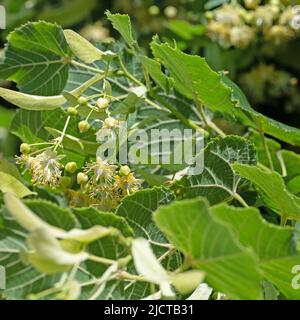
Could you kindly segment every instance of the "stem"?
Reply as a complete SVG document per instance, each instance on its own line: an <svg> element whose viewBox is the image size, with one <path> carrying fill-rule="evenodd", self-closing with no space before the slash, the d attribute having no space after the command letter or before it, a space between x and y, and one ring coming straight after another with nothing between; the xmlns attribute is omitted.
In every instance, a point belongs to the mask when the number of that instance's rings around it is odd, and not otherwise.
<svg viewBox="0 0 300 320"><path fill-rule="evenodd" d="M170 249L174 249L174 248L171 244L167 243L162 243L154 241L150 239L147 240L151 243L151 244L166 248Z"/></svg>
<svg viewBox="0 0 300 320"><path fill-rule="evenodd" d="M35 151L31 153L31 157L32 156L36 154L42 153L42 152L47 150L50 148L48 147L41 149Z"/></svg>
<svg viewBox="0 0 300 320"><path fill-rule="evenodd" d="M34 294L33 295L34 299L39 300L47 296L57 293L61 291L61 288L50 288L48 289L47 289L38 293Z"/></svg>
<svg viewBox="0 0 300 320"><path fill-rule="evenodd" d="M93 255L90 254L88 258L89 258L89 260L103 264L107 265L111 265L117 262L114 260L101 257L100 257Z"/></svg>
<svg viewBox="0 0 300 320"><path fill-rule="evenodd" d="M188 119L180 112L174 107L166 101L161 97L157 95L154 95L154 98L166 108L171 111L174 115L186 125L195 130L202 133L206 137L208 133L202 128L198 126L195 122L189 119Z"/></svg>
<svg viewBox="0 0 300 320"><path fill-rule="evenodd" d="M53 144L49 142L43 142L41 143L36 143L30 144L31 147L34 146L49 145Z"/></svg>
<svg viewBox="0 0 300 320"><path fill-rule="evenodd" d="M265 152L269 163L270 168L273 172L274 168L271 155L270 152L267 142L265 138L264 132L261 128L259 131L260 132L260 136L262 141Z"/></svg>
<svg viewBox="0 0 300 320"><path fill-rule="evenodd" d="M223 138L226 137L226 134L213 122L209 120L207 122L207 126L209 127L217 133Z"/></svg>
<svg viewBox="0 0 300 320"><path fill-rule="evenodd" d="M72 60L71 63L72 64L79 67L84 68L91 71L98 73L104 74L105 72L102 70L92 67L82 63L78 62L74 60Z"/></svg>
<svg viewBox="0 0 300 320"><path fill-rule="evenodd" d="M286 166L284 160L282 156L282 151L280 150L281 151L277 151L276 154L277 157L281 167L282 172L282 176L285 177L287 176L287 171Z"/></svg>
<svg viewBox="0 0 300 320"><path fill-rule="evenodd" d="M204 112L203 108L203 104L200 102L199 101L196 97L194 101L198 111L199 111L200 117L201 115L201 119L207 127L208 124L208 121Z"/></svg>
<svg viewBox="0 0 300 320"><path fill-rule="evenodd" d="M142 276L138 275L134 275L129 273L125 271L120 271L120 272L116 274L116 278L122 280L138 281L143 282L150 282Z"/></svg>
<svg viewBox="0 0 300 320"><path fill-rule="evenodd" d="M56 151L63 141L64 137L65 137L66 131L68 127L71 117L72 116L68 116L66 122L62 133L60 138L59 139L59 140L54 149L54 151Z"/></svg>
<svg viewBox="0 0 300 320"><path fill-rule="evenodd" d="M145 98L145 102L146 102L150 105L154 107L159 110L163 110L162 109L159 105L152 101L147 98Z"/></svg>
<svg viewBox="0 0 300 320"><path fill-rule="evenodd" d="M171 248L168 250L158 258L159 263L160 262L162 261L169 256L173 254L176 250L175 248Z"/></svg>
<svg viewBox="0 0 300 320"><path fill-rule="evenodd" d="M147 88L151 95L152 92L152 89L151 82L148 71L145 68L143 64L142 63L142 68L144 76L146 83Z"/></svg>
<svg viewBox="0 0 300 320"><path fill-rule="evenodd" d="M130 73L126 68L122 61L120 55L118 58L120 65L121 68L124 73L125 76L129 79L135 83L140 86L144 86L145 85L141 82Z"/></svg>
<svg viewBox="0 0 300 320"><path fill-rule="evenodd" d="M280 218L280 226L282 226L282 227L286 225L287 219L287 218L283 213Z"/></svg>
<svg viewBox="0 0 300 320"><path fill-rule="evenodd" d="M249 207L245 200L237 193L233 193L232 196L232 197L240 203L243 207L247 208Z"/></svg>

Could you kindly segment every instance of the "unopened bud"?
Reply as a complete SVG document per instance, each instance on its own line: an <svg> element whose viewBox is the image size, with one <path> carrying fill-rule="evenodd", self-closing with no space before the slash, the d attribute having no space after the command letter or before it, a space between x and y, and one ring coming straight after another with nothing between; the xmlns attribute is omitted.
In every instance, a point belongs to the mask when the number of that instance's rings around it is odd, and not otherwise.
<svg viewBox="0 0 300 320"><path fill-rule="evenodd" d="M160 12L160 10L158 6L154 5L153 5L149 7L148 11L150 15L154 16L159 14Z"/></svg>
<svg viewBox="0 0 300 320"><path fill-rule="evenodd" d="M121 166L120 171L119 169L119 174L123 176L125 176L129 175L130 171L131 172L130 168L126 165L125 166Z"/></svg>
<svg viewBox="0 0 300 320"><path fill-rule="evenodd" d="M86 105L88 101L87 98L83 97L79 97L77 101L79 105Z"/></svg>
<svg viewBox="0 0 300 320"><path fill-rule="evenodd" d="M29 154L31 150L30 147L30 145L26 143L22 143L20 146L20 152L23 154Z"/></svg>
<svg viewBox="0 0 300 320"><path fill-rule="evenodd" d="M78 172L77 179L77 183L80 185L86 184L88 181L88 176L85 174L81 172L79 174Z"/></svg>
<svg viewBox="0 0 300 320"><path fill-rule="evenodd" d="M74 173L77 169L77 165L76 162L68 162L65 167L65 170L70 173Z"/></svg>
<svg viewBox="0 0 300 320"><path fill-rule="evenodd" d="M109 105L109 101L110 103L109 99L105 98L99 98L97 101L97 107L100 109L106 109Z"/></svg>
<svg viewBox="0 0 300 320"><path fill-rule="evenodd" d="M90 124L85 120L81 121L78 124L78 128L81 133L87 132L90 128Z"/></svg>
<svg viewBox="0 0 300 320"><path fill-rule="evenodd" d="M178 12L177 8L173 6L167 6L164 11L165 15L169 18L175 18Z"/></svg>
<svg viewBox="0 0 300 320"><path fill-rule="evenodd" d="M73 107L69 107L67 110L68 115L71 116L76 116L78 113L77 109Z"/></svg>

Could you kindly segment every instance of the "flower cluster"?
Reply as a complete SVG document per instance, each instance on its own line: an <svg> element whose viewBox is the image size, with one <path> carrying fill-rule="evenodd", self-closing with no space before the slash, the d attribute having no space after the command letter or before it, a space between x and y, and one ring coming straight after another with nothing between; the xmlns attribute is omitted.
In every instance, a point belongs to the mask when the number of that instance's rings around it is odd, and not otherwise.
<svg viewBox="0 0 300 320"><path fill-rule="evenodd" d="M92 199L94 199L97 206L104 210L110 210L116 207L124 196L128 195L137 191L141 188L142 180L136 178L128 166L121 166L118 171L116 165L110 164L99 157L97 157L96 161L87 163L86 164L82 172L78 173L77 177L77 181L81 186L83 194L87 195Z"/></svg>
<svg viewBox="0 0 300 320"><path fill-rule="evenodd" d="M207 12L206 16L208 20L207 27L207 34L209 38L226 48L231 47L246 48L262 35L265 40L278 45L295 37L297 34L296 26L293 22L295 15L291 6L287 6L278 0L270 0L267 4L259 5L261 0L244 0L244 7L238 4L226 4L212 11Z"/></svg>
<svg viewBox="0 0 300 320"><path fill-rule="evenodd" d="M31 156L30 154L24 153L16 159L17 164L25 165L29 172L32 178L33 185L42 185L49 186L52 188L58 187L62 174L62 166L60 162L62 156L58 156L56 152L50 149L48 149L35 156Z"/></svg>
<svg viewBox="0 0 300 320"><path fill-rule="evenodd" d="M299 94L297 89L298 79L286 71L282 70L276 69L274 65L260 64L255 66L248 72L242 73L239 78L239 84L246 93L252 103L256 105L267 103L271 99L279 100L280 99L285 98L285 105L283 106L286 110L286 112L291 112L299 107Z"/></svg>
<svg viewBox="0 0 300 320"><path fill-rule="evenodd" d="M64 156L59 154L50 147L43 151L36 151L32 153L28 144L23 143L20 148L22 155L16 157L17 164L25 166L31 176L32 185L37 185L65 189L65 195L69 201L69 205L74 207L89 206L94 205L104 210L110 210L116 207L124 196L134 193L141 188L142 180L136 178L128 166L118 166L107 162L99 157L94 161L87 162L79 173L76 162L68 162L64 167L60 161ZM77 184L80 185L80 190L70 189L72 184L72 180L69 175L77 172Z"/></svg>

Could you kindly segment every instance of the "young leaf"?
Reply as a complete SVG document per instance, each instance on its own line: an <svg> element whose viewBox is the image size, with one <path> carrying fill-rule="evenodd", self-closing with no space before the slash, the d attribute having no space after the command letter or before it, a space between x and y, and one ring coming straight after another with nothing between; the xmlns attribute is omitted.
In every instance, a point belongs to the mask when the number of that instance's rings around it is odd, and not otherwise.
<svg viewBox="0 0 300 320"><path fill-rule="evenodd" d="M134 38L132 34L131 22L129 16L125 14L113 14L108 11L106 11L106 15L109 21L110 20L111 21L114 28L115 29L120 33L129 46L133 46L136 44L136 40Z"/></svg>
<svg viewBox="0 0 300 320"><path fill-rule="evenodd" d="M286 187L282 178L277 172L271 171L267 169L263 170L256 166L251 166L244 164L239 164L237 163L233 165L234 169L238 174L252 182L254 185L262 195L269 207L270 207L280 215L284 219L293 219L300 220L300 199L296 197L292 194L287 191Z"/></svg>
<svg viewBox="0 0 300 320"><path fill-rule="evenodd" d="M23 198L27 196L34 195L35 195L35 193L31 191L21 182L14 177L6 173L2 172L0 172L0 188L1 192L6 193L12 193L15 195L19 198Z"/></svg>
<svg viewBox="0 0 300 320"><path fill-rule="evenodd" d="M144 67L146 68L150 75L153 79L163 90L167 91L168 88L169 80L166 75L162 72L160 63L157 61L146 56L139 56L139 58Z"/></svg>
<svg viewBox="0 0 300 320"><path fill-rule="evenodd" d="M223 292L233 299L261 299L261 280L255 256L252 252L242 247L226 226L220 223L212 217L207 201L200 198L191 200L182 200L160 208L154 214L154 220L158 226L164 233L173 245L183 253L188 263L193 267L205 271L207 283L217 290Z"/></svg>
<svg viewBox="0 0 300 320"><path fill-rule="evenodd" d="M58 240L46 229L35 229L28 237L28 242L31 248L35 252L24 253L25 257L40 271L49 274L59 272L66 271L72 267L73 265L78 264L84 261L88 258L88 254L86 252L72 253L68 252L62 248Z"/></svg>
<svg viewBox="0 0 300 320"><path fill-rule="evenodd" d="M88 41L77 33L72 30L67 29L69 30L64 30L64 35L68 44L70 47L74 55L82 61L86 63L90 64L97 60L106 59L110 57L112 58L114 56L113 52L104 52L100 50L94 46Z"/></svg>
<svg viewBox="0 0 300 320"><path fill-rule="evenodd" d="M112 213L106 212L102 212L94 208L80 208L72 210L79 223L82 229L86 230L99 225L108 228L117 228L124 237L128 237L132 235L132 231L129 225L125 219L116 215ZM104 257L108 259L118 259L124 257L125 250L124 245L121 244L116 237L105 237L98 240L88 245L88 251L94 255ZM101 275L106 271L106 266L96 263L92 261L87 261L86 266L87 270L96 277Z"/></svg>
<svg viewBox="0 0 300 320"><path fill-rule="evenodd" d="M205 273L197 270L190 270L185 272L176 274L172 276L171 277L172 284L179 292L180 293L184 295L188 294L196 289L203 280L205 277Z"/></svg>
<svg viewBox="0 0 300 320"><path fill-rule="evenodd" d="M292 288L291 283L294 276L291 272L293 266L299 264L300 255L297 251L294 232L292 228L282 228L266 222L260 215L258 210L254 208L237 208L222 204L212 208L212 213L214 217L226 224L232 229L239 240L244 246L251 247L259 258L260 264L260 268L265 278L272 283L289 299L299 299L300 292Z"/></svg>
<svg viewBox="0 0 300 320"><path fill-rule="evenodd" d="M48 96L60 94L64 87L67 81L71 52L64 37L63 30L56 25L41 21L39 22L28 23L13 31L8 37L8 45L5 50L4 57L4 63L0 65L0 77L6 79L14 81L17 83L20 90L25 93Z"/></svg>
<svg viewBox="0 0 300 320"><path fill-rule="evenodd" d="M49 224L43 220L28 208L23 202L16 198L13 194L8 193L4 195L4 200L6 207L14 219L25 229L30 232L40 229L44 230L53 237L54 237L66 240L73 240L82 243L89 243L106 236L110 234L110 230L101 226L94 226L89 229L85 230L77 229L73 229L69 231L66 231L58 227L53 226Z"/></svg>
<svg viewBox="0 0 300 320"><path fill-rule="evenodd" d="M134 261L135 267L139 274L142 275L149 281L159 285L163 296L170 298L175 296L175 295L170 285L171 280L166 271L157 260L153 252L149 243L146 239L138 238L132 241L132 253Z"/></svg>
<svg viewBox="0 0 300 320"><path fill-rule="evenodd" d="M66 100L62 95L49 97L45 96L41 96L31 95L11 90L4 88L0 88L0 96L7 101L23 109L36 111L43 110L53 110L57 108L62 107Z"/></svg>
<svg viewBox="0 0 300 320"><path fill-rule="evenodd" d="M198 287L187 299L188 300L209 300L209 298L213 290L211 287L210 287L205 283L201 283Z"/></svg>

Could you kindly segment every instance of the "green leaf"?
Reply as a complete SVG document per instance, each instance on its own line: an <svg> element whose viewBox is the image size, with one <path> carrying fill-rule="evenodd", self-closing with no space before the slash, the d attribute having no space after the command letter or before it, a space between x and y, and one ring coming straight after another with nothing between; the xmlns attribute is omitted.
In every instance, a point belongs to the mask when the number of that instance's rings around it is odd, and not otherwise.
<svg viewBox="0 0 300 320"><path fill-rule="evenodd" d="M124 198L122 202L116 210L116 214L125 218L133 230L135 237L141 237L158 242L166 242L162 234L158 230L155 226L152 220L152 213L160 206L168 203L174 200L175 198L174 194L171 191L164 187L155 187L151 189L145 189Z"/></svg>
<svg viewBox="0 0 300 320"><path fill-rule="evenodd" d="M212 205L235 196L241 179L234 171L231 166L234 162L249 164L256 164L256 152L252 143L245 139L237 136L228 136L226 137L213 139L207 146L204 151L204 165L203 172L199 175L192 175L183 177L179 182L175 183L174 188L179 188L183 197L190 198L201 196L205 196Z"/></svg>
<svg viewBox="0 0 300 320"><path fill-rule="evenodd" d="M149 73L152 78L163 90L167 90L167 89L169 85L169 80L166 75L162 72L160 63L155 60L150 58L146 56L139 56L140 61Z"/></svg>
<svg viewBox="0 0 300 320"><path fill-rule="evenodd" d="M10 175L12 176L18 180L22 181L22 177L18 169L13 162L10 161L4 158L3 159L1 155L0 158L0 171Z"/></svg>
<svg viewBox="0 0 300 320"><path fill-rule="evenodd" d="M288 150L281 150L280 153L283 159L285 167L287 172L287 176L285 179L288 181L294 178L299 175L300 175L300 155L295 153L295 152Z"/></svg>
<svg viewBox="0 0 300 320"><path fill-rule="evenodd" d="M266 133L288 143L300 145L300 130L289 126L269 118L255 111L250 105L247 99L238 87L228 77L219 74L215 72L209 67L204 58L186 54L176 48L172 48L167 44L159 44L157 40L153 40L151 47L155 58L162 62L165 67L169 70L171 75L175 81L175 88L181 93L190 99L199 101L210 110L224 114L232 118L240 120L244 124L262 130Z"/></svg>
<svg viewBox="0 0 300 320"><path fill-rule="evenodd" d="M296 128L286 125L280 122L267 117L254 110L250 105L247 99L244 94L236 84L232 82L229 78L223 75L222 80L228 87L232 89L232 99L235 103L236 108L232 110L235 116L245 125L250 126L257 129L262 131L280 140L294 145L300 145L300 130Z"/></svg>
<svg viewBox="0 0 300 320"><path fill-rule="evenodd" d="M102 212L94 208L83 208L81 209L73 209L73 212L78 221L83 229L88 229L94 226L113 227L119 229L125 237L131 236L132 232L130 227L124 218L115 215L115 214L106 212ZM124 246L119 243L116 238L110 237L105 237L107 238L100 239L88 245L88 249L92 254L110 259L117 259L123 257L125 252ZM88 271L95 276L99 276L106 270L106 266L102 266L92 261L88 261L86 264Z"/></svg>
<svg viewBox="0 0 300 320"><path fill-rule="evenodd" d="M45 130L45 127L51 127L58 128L62 130L64 126L66 119L66 114L62 109L58 109L53 111L47 112L38 111L34 112L25 110L18 110L12 122L11 127L11 132L17 136L22 140L27 143L35 143L39 141L47 141L53 136Z"/></svg>
<svg viewBox="0 0 300 320"><path fill-rule="evenodd" d="M39 217L46 222L56 227L61 228L65 230L69 230L73 229L76 225L76 220L75 218L69 209L60 207L51 202L43 200L38 199L34 200L27 200L23 203L30 209Z"/></svg>
<svg viewBox="0 0 300 320"><path fill-rule="evenodd" d="M26 186L13 176L9 174L2 172L0 172L0 188L1 192L5 193L9 192L14 194L19 198L23 198L27 196L34 195L35 193L29 190Z"/></svg>
<svg viewBox="0 0 300 320"><path fill-rule="evenodd" d="M264 144L260 135L257 131L250 128L249 132L248 139L255 144L257 155L258 162L268 167L270 165L266 152ZM271 156L272 162L276 171L281 173L281 168L279 163L277 154L280 149L281 149L281 145L276 141L272 139L265 137L265 140Z"/></svg>
<svg viewBox="0 0 300 320"><path fill-rule="evenodd" d="M137 96L134 92L129 92L128 96L121 102L117 104L115 108L112 110L112 114L129 114L135 112L136 108L136 105L141 101L141 97Z"/></svg>
<svg viewBox="0 0 300 320"><path fill-rule="evenodd" d="M173 245L183 253L187 262L193 267L205 271L206 275L206 282L216 290L223 292L233 299L261 299L261 280L255 256L251 251L241 246L239 242L233 236L230 230L224 225L213 218L206 200L198 199L179 201L160 208L154 214L154 219L156 223Z"/></svg>
<svg viewBox="0 0 300 320"><path fill-rule="evenodd" d="M300 199L296 197L292 194L288 192L281 176L276 172L265 169L264 170L256 166L251 166L244 164L237 164L237 163L232 166L236 172L244 178L252 182L254 185L262 195L264 199L271 208L284 218L300 220Z"/></svg>
<svg viewBox="0 0 300 320"><path fill-rule="evenodd" d="M0 67L0 76L5 79L11 80L16 82L20 90L25 93L48 96L53 95L60 94L64 87L67 81L71 52L65 40L62 29L56 25L40 21L41 22L28 23L17 29L8 36L8 45L5 50L4 62Z"/></svg>
<svg viewBox="0 0 300 320"><path fill-rule="evenodd" d="M184 20L171 20L166 27L178 36L187 41L191 41L194 37L198 37L204 34L205 32L205 26L200 24L196 25L194 25Z"/></svg>
<svg viewBox="0 0 300 320"><path fill-rule="evenodd" d="M231 97L231 90L221 82L221 75L215 72L209 67L204 58L197 56L189 55L182 52L178 49L170 47L168 44L159 44L155 41L151 43L151 48L156 59L162 62L164 66L168 69L171 75L174 79L174 85L177 90L188 98L190 99L199 101L213 111L218 111L223 113L232 114L233 104Z"/></svg>
<svg viewBox="0 0 300 320"><path fill-rule="evenodd" d="M27 249L26 241L27 233L11 216L6 209L2 211L2 216L4 220L4 227L0 228L0 259L1 263L6 269L6 288L3 292L4 296L10 299L25 299L30 294L36 293L53 287L55 284L61 277L60 273L53 275L46 275L38 271L30 265L25 265L19 253ZM75 220L69 217L68 211L47 202L32 201L30 200L25 203L41 217L47 217L49 223L51 223L67 230L73 228Z"/></svg>
<svg viewBox="0 0 300 320"><path fill-rule="evenodd" d="M236 208L222 204L212 208L212 212L214 217L226 224L232 229L239 240L244 246L252 248L258 257L260 262L260 268L265 278L272 283L285 295L287 299L300 299L300 291L292 288L291 283L294 276L291 271L293 266L299 264L300 255L296 249L296 243L293 228L283 228L266 222L261 216L258 210L254 208Z"/></svg>
<svg viewBox="0 0 300 320"><path fill-rule="evenodd" d="M136 41L133 36L132 33L131 22L129 16L126 14L112 14L108 11L106 11L106 15L109 21L110 20L111 21L114 28L115 29L120 33L129 46L131 46L135 45Z"/></svg>
<svg viewBox="0 0 300 320"><path fill-rule="evenodd" d="M287 183L287 187L288 191L294 194L296 194L300 193L300 175L298 176L297 176L293 178Z"/></svg>
<svg viewBox="0 0 300 320"><path fill-rule="evenodd" d="M97 5L97 0L85 0L84 2L81 0L72 0L71 2L67 1L63 1L59 6L54 5L46 6L45 10L40 12L36 12L37 16L36 20L42 20L51 22L56 23L64 27L68 27L73 26L82 22L89 18L93 9L95 9Z"/></svg>
<svg viewBox="0 0 300 320"><path fill-rule="evenodd" d="M145 189L124 198L122 202L116 211L116 214L125 218L133 230L133 238L146 238L151 244L154 252L157 257L162 256L169 249L168 242L162 233L157 227L153 221L152 214L156 209L162 205L167 204L174 200L175 198L174 194L168 189L164 187L155 187L151 189ZM131 299L140 299L150 294L150 287L139 283L126 287L125 294L126 298ZM170 270L174 270L182 264L181 257L176 251L175 253L167 258L163 262L163 266Z"/></svg>

